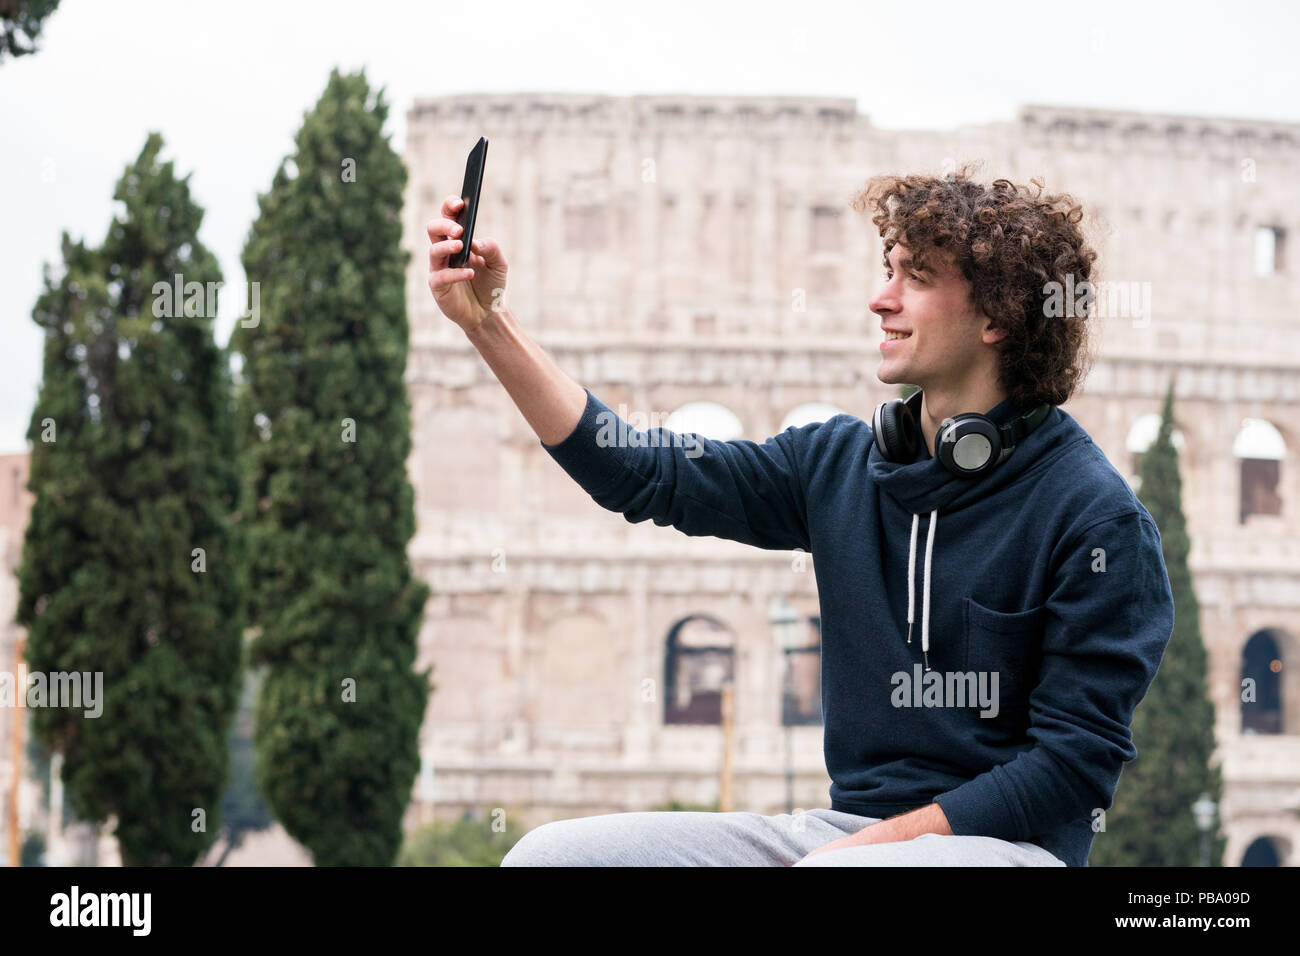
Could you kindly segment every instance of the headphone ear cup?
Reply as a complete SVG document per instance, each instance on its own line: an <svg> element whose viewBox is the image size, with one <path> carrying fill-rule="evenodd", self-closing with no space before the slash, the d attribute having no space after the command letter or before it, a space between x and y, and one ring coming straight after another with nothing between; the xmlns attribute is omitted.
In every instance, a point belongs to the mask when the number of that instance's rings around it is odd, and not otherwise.
<svg viewBox="0 0 1300 956"><path fill-rule="evenodd" d="M936 448L941 464L951 473L960 477L979 477L989 472L1000 462L1002 447L997 426L984 416L976 413L967 413L945 421L936 438Z"/></svg>
<svg viewBox="0 0 1300 956"><path fill-rule="evenodd" d="M882 455L888 460L896 462L909 463L913 460L917 452L917 428L915 420L910 410L901 399L894 399L879 405L873 417L877 442L881 449Z"/></svg>

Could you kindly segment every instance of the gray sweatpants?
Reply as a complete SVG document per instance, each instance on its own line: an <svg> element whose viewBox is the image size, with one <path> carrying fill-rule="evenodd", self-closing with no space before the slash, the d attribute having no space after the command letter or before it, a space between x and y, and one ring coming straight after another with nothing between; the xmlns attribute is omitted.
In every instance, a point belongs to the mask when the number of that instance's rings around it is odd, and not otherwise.
<svg viewBox="0 0 1300 956"><path fill-rule="evenodd" d="M809 852L855 832L880 819L820 808L794 814L763 815L751 812L653 811L613 813L549 822L529 831L504 857L501 866L1065 866L1064 862L1041 847L1029 842L1010 842L991 837L927 834L906 841L841 848L803 859Z"/></svg>

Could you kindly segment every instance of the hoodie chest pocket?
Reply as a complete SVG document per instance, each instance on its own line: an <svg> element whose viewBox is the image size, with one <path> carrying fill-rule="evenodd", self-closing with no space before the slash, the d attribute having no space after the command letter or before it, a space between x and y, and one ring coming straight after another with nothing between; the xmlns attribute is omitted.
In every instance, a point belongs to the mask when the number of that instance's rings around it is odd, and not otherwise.
<svg viewBox="0 0 1300 956"><path fill-rule="evenodd" d="M1041 650L1041 636L1047 607L1041 606L1015 612L1000 612L985 607L971 598L967 598L964 605L966 654L966 670L989 675L989 681L996 672L999 699L1004 709L1027 710L1029 696L1037 681Z"/></svg>

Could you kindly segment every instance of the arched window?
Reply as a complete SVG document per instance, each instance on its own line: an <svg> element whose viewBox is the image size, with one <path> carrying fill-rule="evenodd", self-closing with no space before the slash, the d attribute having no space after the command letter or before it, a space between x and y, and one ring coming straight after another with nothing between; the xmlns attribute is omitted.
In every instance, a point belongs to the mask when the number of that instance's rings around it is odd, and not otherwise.
<svg viewBox="0 0 1300 956"><path fill-rule="evenodd" d="M799 405L790 411L781 422L778 431L784 431L790 427L801 427L808 424L827 421L836 415L844 413L844 410L830 403L811 402Z"/></svg>
<svg viewBox="0 0 1300 956"><path fill-rule="evenodd" d="M1271 837L1263 836L1256 839L1249 845L1242 858L1241 866L1266 867L1276 867L1281 866L1281 858L1275 841Z"/></svg>
<svg viewBox="0 0 1300 956"><path fill-rule="evenodd" d="M1242 654L1242 681L1252 681L1254 700L1243 700L1241 704L1241 726L1243 734L1281 734L1283 725L1280 675L1282 671L1282 661L1277 640L1269 630L1258 631L1247 641ZM1252 685L1242 683L1243 696Z"/></svg>
<svg viewBox="0 0 1300 956"><path fill-rule="evenodd" d="M1282 506L1280 494L1280 463L1286 456L1285 440L1275 426L1262 419L1246 418L1234 441L1233 453L1240 461L1240 523L1244 523L1250 514L1280 515Z"/></svg>
<svg viewBox="0 0 1300 956"><path fill-rule="evenodd" d="M807 629L806 644L785 651L785 667L783 685L782 726L818 725L822 724L821 693L821 629L819 617L811 617L803 622Z"/></svg>
<svg viewBox="0 0 1300 956"><path fill-rule="evenodd" d="M722 404L709 401L697 401L683 405L673 412L664 423L668 430L678 434L695 433L712 440L725 441L743 437L743 429L739 418Z"/></svg>
<svg viewBox="0 0 1300 956"><path fill-rule="evenodd" d="M1129 482L1135 491L1140 489L1140 478L1142 457L1158 437L1162 416L1155 413L1149 413L1138 418L1130 428L1126 441L1126 449L1131 455L1131 471ZM1186 448L1183 433L1175 426L1172 433L1172 442L1180 457Z"/></svg>
<svg viewBox="0 0 1300 956"><path fill-rule="evenodd" d="M720 725L722 721L722 690L734 679L734 634L716 619L704 615L691 615L676 623L667 634L665 658L664 724L693 724Z"/></svg>

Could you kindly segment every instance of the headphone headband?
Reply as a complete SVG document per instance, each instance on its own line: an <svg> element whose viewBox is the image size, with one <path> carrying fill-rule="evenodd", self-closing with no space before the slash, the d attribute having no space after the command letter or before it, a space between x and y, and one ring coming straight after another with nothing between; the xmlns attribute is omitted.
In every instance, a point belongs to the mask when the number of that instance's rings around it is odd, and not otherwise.
<svg viewBox="0 0 1300 956"><path fill-rule="evenodd" d="M1031 433L1042 421L1051 409L1050 405L1042 404L1028 412L1015 418L1012 422L1000 426L1000 431L1003 436L1003 442L1012 448Z"/></svg>

